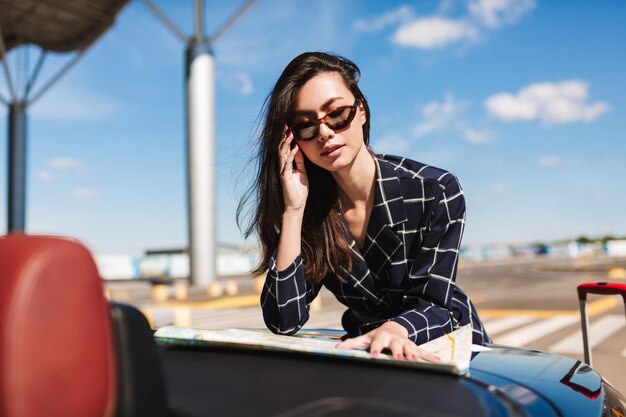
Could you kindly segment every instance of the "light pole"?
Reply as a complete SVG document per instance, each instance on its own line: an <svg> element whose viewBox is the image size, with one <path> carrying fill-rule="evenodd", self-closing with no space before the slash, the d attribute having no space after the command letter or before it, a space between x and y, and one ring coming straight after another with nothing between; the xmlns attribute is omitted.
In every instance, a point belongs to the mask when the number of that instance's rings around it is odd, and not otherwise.
<svg viewBox="0 0 626 417"><path fill-rule="evenodd" d="M188 250L190 261L190 280L192 285L199 287L206 287L216 279L216 197L217 191L215 177L215 73L212 46L245 12L255 1L247 0L210 38L205 35L203 20L203 0L195 0L195 12L196 28L194 36L188 38L177 27L151 0L141 0L166 27L186 45L185 74L186 96L186 132L187 178Z"/></svg>
<svg viewBox="0 0 626 417"><path fill-rule="evenodd" d="M36 65L31 73L29 68L18 68L18 79L29 79L23 86L18 82L14 82L8 63L8 49L5 44L2 27L0 25L0 60L11 99L5 99L0 93L0 102L8 106L8 150L7 154L8 166L8 188L7 233L26 233L27 181L27 110L35 102L68 72L80 60L91 43L87 43L77 48L75 56L71 59L31 97L31 91L44 64L47 54L47 49L42 49ZM63 43L57 33L56 38L59 43L54 46L64 48ZM19 47L17 54L24 54L24 47ZM120 10L113 10L113 17ZM76 17L65 13L65 19L67 16Z"/></svg>

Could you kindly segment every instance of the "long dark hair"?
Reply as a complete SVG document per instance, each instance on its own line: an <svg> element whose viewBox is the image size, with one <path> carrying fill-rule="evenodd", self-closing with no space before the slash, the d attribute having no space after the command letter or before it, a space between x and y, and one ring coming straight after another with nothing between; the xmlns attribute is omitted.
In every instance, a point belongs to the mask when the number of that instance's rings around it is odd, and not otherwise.
<svg viewBox="0 0 626 417"><path fill-rule="evenodd" d="M255 209L255 214L244 232L246 238L256 231L262 246L262 255L253 273L260 275L268 268L268 263L278 244L278 228L284 208L282 189L279 177L278 158L278 146L283 134L284 125L293 120L295 99L300 89L305 83L319 74L336 73L340 75L346 86L366 111L366 120L362 127L365 145L369 143L370 117L368 104L358 85L360 71L356 64L341 56L319 52L308 52L298 56L289 63L278 79L273 89L266 99L262 111L264 121L258 139L258 151L255 157L257 168L257 178L240 201L237 211L237 222L241 229L241 216L246 206ZM313 164L305 156L305 162L309 184L309 191L304 214L301 239L305 277L312 282L320 282L330 271L343 280L338 271L340 266L350 271L352 263L352 253L343 221L341 217L336 183L329 172Z"/></svg>

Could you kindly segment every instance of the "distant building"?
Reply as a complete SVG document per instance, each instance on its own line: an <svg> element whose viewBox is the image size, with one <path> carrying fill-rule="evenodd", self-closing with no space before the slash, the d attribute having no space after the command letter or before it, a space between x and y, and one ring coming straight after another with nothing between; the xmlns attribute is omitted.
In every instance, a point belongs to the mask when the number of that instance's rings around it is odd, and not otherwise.
<svg viewBox="0 0 626 417"><path fill-rule="evenodd" d="M626 256L626 238L621 240L610 240L606 242L605 249L606 253L610 256Z"/></svg>
<svg viewBox="0 0 626 417"><path fill-rule="evenodd" d="M586 243L582 243L578 241L574 241L569 243L568 248L570 257L575 258L587 256L591 256L603 253L602 245L598 242Z"/></svg>
<svg viewBox="0 0 626 417"><path fill-rule="evenodd" d="M141 257L126 255L113 255L107 254L95 255L95 260L102 278L106 280L148 278L185 278L189 276L189 256L186 250L181 248L149 250ZM218 276L229 276L248 275L255 266L259 255L257 248L244 248L232 245L218 245L216 266Z"/></svg>
<svg viewBox="0 0 626 417"><path fill-rule="evenodd" d="M462 247L460 254L461 258L467 260L479 261L503 259L513 256L513 251L510 247L503 245L493 245L491 246L483 246L479 247L475 246L471 247Z"/></svg>
<svg viewBox="0 0 626 417"><path fill-rule="evenodd" d="M138 278L140 275L140 259L129 255L117 254L96 254L94 258L101 277L106 280L120 280Z"/></svg>
<svg viewBox="0 0 626 417"><path fill-rule="evenodd" d="M553 244L548 246L546 255L550 257L571 257L570 253L569 244L565 243L561 243L559 244Z"/></svg>

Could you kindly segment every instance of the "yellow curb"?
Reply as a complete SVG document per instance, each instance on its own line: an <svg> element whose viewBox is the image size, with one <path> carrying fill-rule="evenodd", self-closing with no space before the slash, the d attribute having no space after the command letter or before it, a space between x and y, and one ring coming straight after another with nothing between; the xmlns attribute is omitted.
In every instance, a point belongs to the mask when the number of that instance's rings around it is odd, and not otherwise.
<svg viewBox="0 0 626 417"><path fill-rule="evenodd" d="M587 314L590 316L596 315L608 310L614 307L618 304L617 301L617 297L604 297L587 303Z"/></svg>
<svg viewBox="0 0 626 417"><path fill-rule="evenodd" d="M185 300L188 296L188 287L187 283L177 283L174 285L175 291L175 298L178 300Z"/></svg>
<svg viewBox="0 0 626 417"><path fill-rule="evenodd" d="M254 291L260 294L262 291L263 287L265 283L265 278L264 276L260 276L255 278L254 279Z"/></svg>
<svg viewBox="0 0 626 417"><path fill-rule="evenodd" d="M617 267L615 268L611 268L608 272L607 278L610 280L625 280L626 278L626 269L624 268Z"/></svg>
<svg viewBox="0 0 626 417"><path fill-rule="evenodd" d="M152 300L159 302L167 300L169 296L169 290L167 286L165 285L160 284L158 285L154 285L151 290Z"/></svg>
<svg viewBox="0 0 626 417"><path fill-rule="evenodd" d="M166 307L186 307L200 309L215 309L238 308L260 306L259 294L251 294L241 296L227 297L219 299L201 302L193 302L189 301L179 302L170 301L159 303L159 306ZM478 308L479 316L485 318L494 318L511 316L516 315L524 315L536 318L548 318L561 315L579 315L579 310L543 310L515 309L482 309ZM614 307L619 303L616 297L605 297L588 303L587 310L589 316L597 315ZM146 311L142 310L147 317L149 316Z"/></svg>
<svg viewBox="0 0 626 417"><path fill-rule="evenodd" d="M184 302L168 302L160 303L159 306L170 307L185 307L203 309L214 309L237 308L257 306L260 306L259 294L253 294L251 295L245 295L241 296L227 297L209 301L199 302L186 301Z"/></svg>
<svg viewBox="0 0 626 417"><path fill-rule="evenodd" d="M223 293L224 292L224 288L222 284L218 282L213 282L208 285L207 290L207 295L208 295L212 297L220 297Z"/></svg>
<svg viewBox="0 0 626 417"><path fill-rule="evenodd" d="M225 290L226 294L230 296L234 296L238 294L239 290L239 287L237 282L233 280L230 280L225 283Z"/></svg>

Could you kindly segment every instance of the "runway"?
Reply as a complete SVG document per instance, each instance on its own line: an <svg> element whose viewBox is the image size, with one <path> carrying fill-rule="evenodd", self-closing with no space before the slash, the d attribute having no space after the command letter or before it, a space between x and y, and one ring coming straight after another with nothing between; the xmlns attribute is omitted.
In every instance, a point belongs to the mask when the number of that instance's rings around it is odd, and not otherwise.
<svg viewBox="0 0 626 417"><path fill-rule="evenodd" d="M460 266L457 283L471 297L488 332L495 343L551 352L583 359L579 306L576 291L577 285L585 282L606 281L610 271L626 267L626 258L595 257L586 259L565 259L529 258L479 263L465 263ZM195 296L185 300L170 300L158 302L143 299L136 303L155 327L170 324L208 329L231 328L265 328L260 309L258 292L250 290L233 296L208 298ZM593 351L594 367L620 391L626 392L626 324L623 299L618 296L589 296L590 341ZM311 316L305 328L341 328L340 319L344 309L327 290L322 290L318 298L311 307Z"/></svg>

